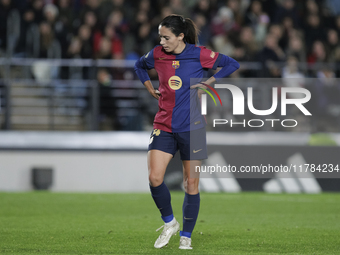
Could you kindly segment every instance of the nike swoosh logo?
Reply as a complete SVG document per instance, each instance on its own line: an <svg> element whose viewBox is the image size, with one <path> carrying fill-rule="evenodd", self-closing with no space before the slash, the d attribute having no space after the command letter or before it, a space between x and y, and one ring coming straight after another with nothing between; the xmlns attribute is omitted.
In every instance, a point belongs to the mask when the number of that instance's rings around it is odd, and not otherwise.
<svg viewBox="0 0 340 255"><path fill-rule="evenodd" d="M163 60L167 58L159 58L159 60Z"/></svg>
<svg viewBox="0 0 340 255"><path fill-rule="evenodd" d="M188 218L184 217L185 220L190 220L194 218Z"/></svg>
<svg viewBox="0 0 340 255"><path fill-rule="evenodd" d="M198 149L200 150L193 150L193 153L196 153L202 150L203 149Z"/></svg>

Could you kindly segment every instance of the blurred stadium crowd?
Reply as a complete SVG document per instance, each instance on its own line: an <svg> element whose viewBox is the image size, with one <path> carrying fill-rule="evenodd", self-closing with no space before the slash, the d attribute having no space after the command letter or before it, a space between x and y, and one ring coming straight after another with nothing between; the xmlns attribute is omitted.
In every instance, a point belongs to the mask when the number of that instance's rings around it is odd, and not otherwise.
<svg viewBox="0 0 340 255"><path fill-rule="evenodd" d="M11 12L17 9L20 25L20 32L13 48L13 56L39 58L61 58L68 59L72 58L95 59L136 59L147 52L159 43L157 27L162 18L172 13L181 14L194 20L201 32L199 38L200 44L232 57L239 61L265 63L268 68L264 68L262 72L243 70L234 74L244 77L278 77L285 76L299 77L303 75L314 78L318 74L314 72L300 72L297 63L307 63L308 67L319 64L333 64L333 72L326 72L322 75L339 76L340 50L339 38L340 24L340 1L336 0L194 0L140 0L136 1L128 0L0 0L0 47L3 56L7 46L7 22ZM274 62L287 61L287 66L283 69ZM32 41L39 37L39 48L33 47ZM303 70L313 70L313 68L307 68Z"/></svg>
<svg viewBox="0 0 340 255"><path fill-rule="evenodd" d="M318 82L309 87L312 94L311 106L315 122L324 127L335 127L331 131L339 131L340 121L340 85L330 79L340 77L340 0L334 0L125 0L0 0L0 57L44 59L73 59L136 60L159 43L158 32L158 25L165 16L174 13L189 17L195 22L201 32L199 36L199 44L232 57L241 63L241 68L231 76L234 77L294 78L287 86L308 86L304 78L317 78ZM95 75L90 76L89 67L80 68L71 66L62 68L58 72L57 79L91 79L96 77L101 87L100 96L102 101L103 94L108 95L110 80L127 80L138 79L131 68L99 68ZM150 77L157 80L157 74L151 70ZM108 97L110 104L115 103ZM326 121L319 121L325 117ZM39 69L44 70L40 65Z"/></svg>

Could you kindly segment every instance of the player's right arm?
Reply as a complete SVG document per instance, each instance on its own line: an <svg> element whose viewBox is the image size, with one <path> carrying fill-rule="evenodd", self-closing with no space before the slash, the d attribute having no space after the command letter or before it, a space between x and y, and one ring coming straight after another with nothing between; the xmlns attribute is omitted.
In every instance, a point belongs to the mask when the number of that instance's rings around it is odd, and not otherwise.
<svg viewBox="0 0 340 255"><path fill-rule="evenodd" d="M145 87L146 87L148 91L152 96L158 100L160 96L160 92L156 89L155 90L150 80L148 80L143 83Z"/></svg>
<svg viewBox="0 0 340 255"><path fill-rule="evenodd" d="M158 100L160 96L160 92L156 89L154 88L152 84L149 76L147 70L154 68L154 63L153 50L150 51L150 52L143 56L138 60L137 60L135 64L134 69L137 75L143 84L151 95Z"/></svg>

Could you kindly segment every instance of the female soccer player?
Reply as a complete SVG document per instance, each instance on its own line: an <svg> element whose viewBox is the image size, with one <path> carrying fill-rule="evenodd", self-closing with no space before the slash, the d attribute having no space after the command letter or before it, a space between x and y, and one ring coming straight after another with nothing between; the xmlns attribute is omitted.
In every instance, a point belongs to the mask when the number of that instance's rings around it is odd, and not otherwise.
<svg viewBox="0 0 340 255"><path fill-rule="evenodd" d="M205 121L200 114L198 91L199 83L190 87L190 78L196 78L203 79L204 69L214 69L222 67L218 72L204 82L210 85L218 79L229 75L239 68L239 64L233 59L220 53L216 53L203 47L197 47L198 31L192 20L178 15L170 15L163 19L158 27L159 32L160 44L138 60L135 65L135 70L139 78L152 96L159 101L159 109L154 120L154 129L151 135L148 151L148 165L150 189L155 203L161 213L161 217L165 223L163 231L154 244L154 248L161 248L168 244L171 237L179 231L180 225L174 217L172 209L170 192L163 181L167 166L174 155L179 149L183 167L183 181L185 192L183 207L183 229L180 233L180 249L191 249L191 234L193 230L198 216L200 201L198 177L189 170L201 165L201 160L207 158L205 125ZM159 89L154 88L146 71L153 68L157 71L159 79Z"/></svg>

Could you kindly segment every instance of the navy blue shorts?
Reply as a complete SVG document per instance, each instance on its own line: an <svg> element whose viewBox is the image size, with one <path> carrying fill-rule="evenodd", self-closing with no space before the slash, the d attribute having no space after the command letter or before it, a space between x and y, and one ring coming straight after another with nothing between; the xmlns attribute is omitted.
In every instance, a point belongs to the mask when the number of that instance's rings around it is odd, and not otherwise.
<svg viewBox="0 0 340 255"><path fill-rule="evenodd" d="M149 144L148 150L158 150L175 155L178 150L180 151L180 156L181 160L202 160L207 158L206 133L205 128L201 128L196 130L184 132L175 133L171 133L163 131L159 129L154 129L151 134Z"/></svg>

